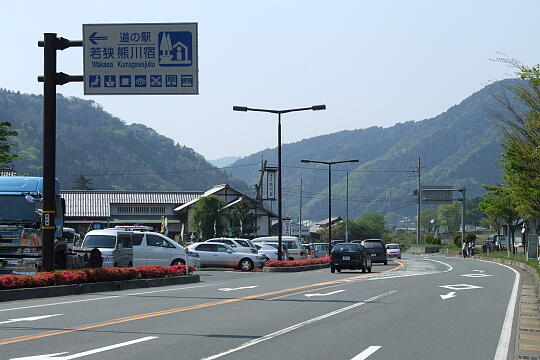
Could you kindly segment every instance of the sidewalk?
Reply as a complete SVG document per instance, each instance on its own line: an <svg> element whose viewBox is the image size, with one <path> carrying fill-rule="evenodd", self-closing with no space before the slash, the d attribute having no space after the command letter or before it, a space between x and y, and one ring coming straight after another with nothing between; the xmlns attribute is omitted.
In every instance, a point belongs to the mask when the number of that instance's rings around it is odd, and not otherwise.
<svg viewBox="0 0 540 360"><path fill-rule="evenodd" d="M519 299L519 305L518 324L516 336L516 345L514 359L540 360L540 297L538 285L531 274L524 272Z"/></svg>

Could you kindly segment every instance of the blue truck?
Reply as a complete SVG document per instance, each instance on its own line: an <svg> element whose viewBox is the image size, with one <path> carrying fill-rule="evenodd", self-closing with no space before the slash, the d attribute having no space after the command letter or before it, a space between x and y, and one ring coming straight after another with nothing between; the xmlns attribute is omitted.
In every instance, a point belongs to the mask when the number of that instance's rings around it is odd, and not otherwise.
<svg viewBox="0 0 540 360"><path fill-rule="evenodd" d="M43 191L43 178L39 177L13 176L0 176L0 274L31 274L41 270L42 264L41 214ZM56 179L55 188L55 205L56 209L55 224L55 242L54 246L55 262L55 268L65 268L69 264L73 264L75 260L69 259L68 244L62 237L62 231L64 220L65 203L60 196L60 185Z"/></svg>

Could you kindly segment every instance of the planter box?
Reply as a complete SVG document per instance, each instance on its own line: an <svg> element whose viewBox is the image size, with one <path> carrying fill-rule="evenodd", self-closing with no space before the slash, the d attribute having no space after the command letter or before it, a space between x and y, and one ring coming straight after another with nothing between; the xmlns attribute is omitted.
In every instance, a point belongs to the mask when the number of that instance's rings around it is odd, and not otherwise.
<svg viewBox="0 0 540 360"><path fill-rule="evenodd" d="M200 275L190 275L185 276L145 279L137 279L121 281L114 281L53 286L15 289L0 290L0 302L18 300L23 300L33 298L38 298L51 297L82 294L96 292L100 292L132 289L165 286L200 282Z"/></svg>
<svg viewBox="0 0 540 360"><path fill-rule="evenodd" d="M293 272L308 271L331 267L329 263L325 264L317 264L301 266L287 267L265 267L263 268L263 272Z"/></svg>

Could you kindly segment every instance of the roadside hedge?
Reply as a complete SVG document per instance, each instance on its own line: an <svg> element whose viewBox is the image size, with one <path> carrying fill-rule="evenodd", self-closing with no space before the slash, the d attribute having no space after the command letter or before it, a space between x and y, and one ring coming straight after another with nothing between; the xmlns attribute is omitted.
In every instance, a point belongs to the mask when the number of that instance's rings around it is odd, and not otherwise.
<svg viewBox="0 0 540 360"><path fill-rule="evenodd" d="M290 267L310 265L317 264L324 264L329 263L329 258L327 255L327 257L308 259L299 260L283 261L279 261L271 260L267 262L266 267Z"/></svg>
<svg viewBox="0 0 540 360"><path fill-rule="evenodd" d="M71 270L57 270L53 272L39 272L33 275L0 275L0 289L10 289L49 286L74 284L126 280L134 279L157 278L179 276L186 274L185 265L178 265L174 266L146 266L127 268L90 268ZM196 267L190 266L189 268L190 272L196 271Z"/></svg>

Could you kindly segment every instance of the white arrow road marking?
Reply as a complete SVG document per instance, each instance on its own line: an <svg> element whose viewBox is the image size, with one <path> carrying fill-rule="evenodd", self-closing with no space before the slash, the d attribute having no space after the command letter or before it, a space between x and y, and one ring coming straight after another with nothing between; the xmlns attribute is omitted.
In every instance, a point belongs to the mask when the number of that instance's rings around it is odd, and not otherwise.
<svg viewBox="0 0 540 360"><path fill-rule="evenodd" d="M451 285L439 286L439 287L448 289L453 290L460 290L479 289L483 287L473 285L463 284L454 284L456 285Z"/></svg>
<svg viewBox="0 0 540 360"><path fill-rule="evenodd" d="M0 325L3 324L13 323L18 322L31 321L35 321L51 317L60 316L63 314L54 314L52 315L47 315L30 317L13 319L8 319L10 320L0 322Z"/></svg>
<svg viewBox="0 0 540 360"><path fill-rule="evenodd" d="M449 292L449 293L444 295L440 295L441 299L443 299L443 300L451 298L456 296L456 292Z"/></svg>
<svg viewBox="0 0 540 360"><path fill-rule="evenodd" d="M366 359L375 352L381 348L381 346L371 346L369 347L357 355L353 358L350 360L364 360Z"/></svg>
<svg viewBox="0 0 540 360"><path fill-rule="evenodd" d="M295 330L305 326L327 318L369 303L397 292L396 289L388 292L378 295L368 299L328 313L291 326L266 335L262 337L247 342L237 347L215 355L204 358L200 360L213 360L249 347Z"/></svg>
<svg viewBox="0 0 540 360"><path fill-rule="evenodd" d="M150 336L138 339L121 343L100 348L79 353L66 356L57 356L68 353L66 352L33 356L16 358L9 359L12 360L69 360L78 358L102 352L126 346L150 340L159 338L155 336Z"/></svg>
<svg viewBox="0 0 540 360"><path fill-rule="evenodd" d="M231 288L219 288L218 290L227 292L230 291L240 290L245 289L250 289L259 287L257 286L243 286L245 287Z"/></svg>
<svg viewBox="0 0 540 360"><path fill-rule="evenodd" d="M335 294L346 291L347 290L339 290L335 291L323 294L322 293L310 294L305 294L306 297L321 296L327 296Z"/></svg>
<svg viewBox="0 0 540 360"><path fill-rule="evenodd" d="M481 273L474 273L470 274L466 274L460 275L464 277L479 278L484 277L488 277L492 276L492 275Z"/></svg>

